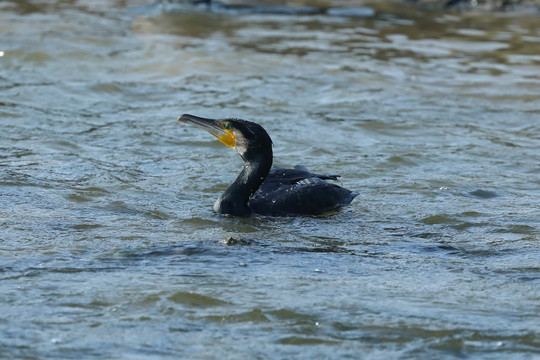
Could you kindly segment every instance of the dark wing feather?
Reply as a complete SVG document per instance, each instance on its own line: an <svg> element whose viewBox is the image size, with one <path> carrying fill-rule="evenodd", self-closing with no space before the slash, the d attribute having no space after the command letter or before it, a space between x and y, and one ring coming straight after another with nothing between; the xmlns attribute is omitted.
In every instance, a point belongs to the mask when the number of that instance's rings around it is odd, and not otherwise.
<svg viewBox="0 0 540 360"><path fill-rule="evenodd" d="M296 165L293 169L277 167L273 167L265 180L265 183L273 185L277 182L283 184L294 184L302 182L318 182L326 180L331 180L336 181L341 177L338 175L332 175L318 174L310 172L305 166L300 165Z"/></svg>
<svg viewBox="0 0 540 360"><path fill-rule="evenodd" d="M248 204L253 212L263 215L315 215L334 210L350 203L357 194L335 184L326 182L326 180L337 180L340 175L326 175L311 173L306 167L296 165L294 169L274 167L258 190L250 199Z"/></svg>

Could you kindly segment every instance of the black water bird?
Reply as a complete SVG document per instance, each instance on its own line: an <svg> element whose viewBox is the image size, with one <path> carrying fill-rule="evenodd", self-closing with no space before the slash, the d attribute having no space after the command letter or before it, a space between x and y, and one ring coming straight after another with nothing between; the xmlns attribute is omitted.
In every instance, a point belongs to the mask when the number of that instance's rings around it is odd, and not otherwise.
<svg viewBox="0 0 540 360"><path fill-rule="evenodd" d="M357 194L326 180L338 180L339 175L324 175L311 173L308 169L302 166L297 166L293 169L272 167L273 158L272 145L272 140L262 126L250 121L229 118L215 120L184 114L177 121L192 124L205 130L216 137L225 145L236 150L245 162L242 170L236 179L219 198L214 205L214 210L218 213L242 216L257 214L261 215L274 216L318 215L338 209L349 204Z"/></svg>

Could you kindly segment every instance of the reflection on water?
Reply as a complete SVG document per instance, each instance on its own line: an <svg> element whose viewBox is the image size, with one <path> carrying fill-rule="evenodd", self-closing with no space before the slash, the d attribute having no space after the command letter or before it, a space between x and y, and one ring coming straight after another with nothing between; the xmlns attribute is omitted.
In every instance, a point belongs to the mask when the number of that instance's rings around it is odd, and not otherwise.
<svg viewBox="0 0 540 360"><path fill-rule="evenodd" d="M294 6L372 10L372 14L306 14L209 11L184 5L164 9L143 0L75 2L47 0L38 2L7 1L0 4L0 119L0 289L0 358L135 357L198 358L238 356L248 358L333 357L375 358L534 357L539 351L539 156L540 30L536 14L438 12L387 2L336 1L294 2ZM236 218L213 215L211 206L242 166L240 158L205 133L178 126L175 119L184 112L213 117L238 116L261 123L272 136L277 165L305 164L315 171L342 174L343 185L360 193L349 209L323 218Z"/></svg>

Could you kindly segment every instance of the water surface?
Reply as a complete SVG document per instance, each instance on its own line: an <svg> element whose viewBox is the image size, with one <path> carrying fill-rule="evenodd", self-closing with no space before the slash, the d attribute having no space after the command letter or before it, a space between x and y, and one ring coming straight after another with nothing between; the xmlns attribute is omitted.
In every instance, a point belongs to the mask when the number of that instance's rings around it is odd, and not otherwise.
<svg viewBox="0 0 540 360"><path fill-rule="evenodd" d="M339 11L330 14L303 15L209 11L181 6L166 8L142 1L4 1L0 6L0 119L0 358L193 358L307 358L535 358L540 356L540 101L540 30L537 14L426 12L410 7L368 3L374 14ZM284 166L305 164L313 171L342 174L344 186L361 194L346 210L326 217L237 219L214 214L211 206L242 166L239 156L202 131L175 122L183 112L212 117L240 117L262 123L274 140L275 163ZM222 244L229 236L241 241L235 246ZM343 6L343 2L320 1L321 6Z"/></svg>

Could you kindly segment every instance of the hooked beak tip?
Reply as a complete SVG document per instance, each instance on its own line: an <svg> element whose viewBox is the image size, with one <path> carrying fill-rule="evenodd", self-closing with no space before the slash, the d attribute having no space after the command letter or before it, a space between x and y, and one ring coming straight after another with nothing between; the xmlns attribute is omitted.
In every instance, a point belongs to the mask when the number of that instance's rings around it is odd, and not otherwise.
<svg viewBox="0 0 540 360"><path fill-rule="evenodd" d="M182 114L179 118L178 116L177 122L179 123L186 120L186 118L190 115L184 114Z"/></svg>

